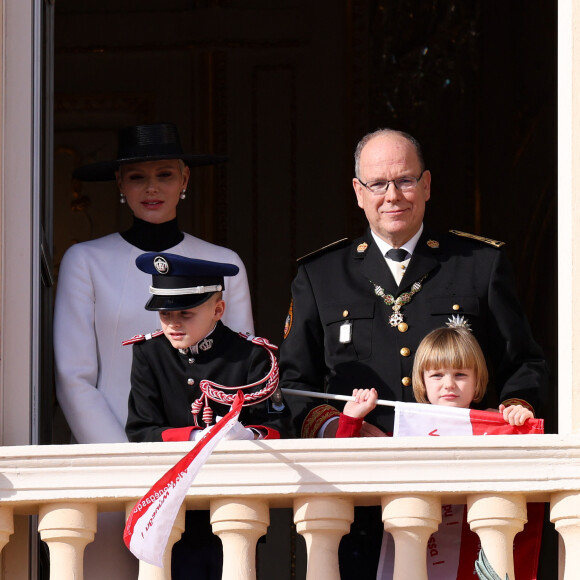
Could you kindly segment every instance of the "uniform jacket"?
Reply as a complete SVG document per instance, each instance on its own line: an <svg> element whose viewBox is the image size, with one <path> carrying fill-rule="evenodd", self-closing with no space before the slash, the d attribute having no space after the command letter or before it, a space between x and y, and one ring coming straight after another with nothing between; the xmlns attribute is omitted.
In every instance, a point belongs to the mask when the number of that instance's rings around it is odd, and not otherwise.
<svg viewBox="0 0 580 580"><path fill-rule="evenodd" d="M207 338L213 340L211 348L195 354L175 349L163 334L133 345L133 361L131 373L131 388L126 432L130 441L187 440L195 425L190 405L202 395L199 384L204 378L225 386L243 386L263 379L271 369L270 357L264 348L252 343L218 322L216 328ZM278 433L285 435L288 429L289 412L283 404L275 407L271 398L260 403L242 408L239 420L245 426L262 426L271 431L268 438L275 438ZM230 405L208 400L213 412L213 425L218 417L222 417L229 411ZM206 428L200 412L198 422L199 428Z"/></svg>
<svg viewBox="0 0 580 580"><path fill-rule="evenodd" d="M150 296L151 276L140 271L134 261L143 251L125 241L120 234L116 233L94 240L74 245L65 253L60 266L54 321L54 342L57 397L75 439L78 443L102 443L123 442L127 440L124 429L127 416L127 404L130 388L131 348L121 346L123 340L149 329L159 328L158 312L146 311L144 307ZM185 234L183 241L166 251L205 260L235 263L240 269L238 275L227 280L224 295L228 307L223 321L236 331L253 332L253 325L249 289L245 268L239 256L233 251Z"/></svg>
<svg viewBox="0 0 580 580"><path fill-rule="evenodd" d="M377 388L381 400L414 401L411 378L414 353L423 337L432 330L445 325L452 316L463 316L470 325L487 359L491 380L484 406L494 406L512 398L525 400L538 412L547 395L548 370L542 352L532 338L529 326L516 295L512 271L504 251L484 242L447 233L442 235L422 233L399 288L368 230L362 238L331 247L302 260L292 286L292 303L280 352L281 387L323 391L351 396L353 388ZM424 278L421 288L401 310L408 328L404 332L388 323L393 310L375 293L373 282L395 297L412 290L412 285ZM321 403L307 398L287 396L287 400L293 411L298 435L309 409ZM386 431L392 431L392 408L378 407L365 419ZM351 339L341 343L341 324L351 324Z"/></svg>

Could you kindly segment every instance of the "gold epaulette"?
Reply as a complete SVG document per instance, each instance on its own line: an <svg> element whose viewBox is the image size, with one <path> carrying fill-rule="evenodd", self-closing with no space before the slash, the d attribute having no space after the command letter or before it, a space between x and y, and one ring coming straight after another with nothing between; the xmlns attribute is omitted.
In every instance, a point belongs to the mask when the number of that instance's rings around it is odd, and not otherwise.
<svg viewBox="0 0 580 580"><path fill-rule="evenodd" d="M336 249L345 245L351 241L347 238L343 238L307 254L299 258L298 258L297 262L301 262L305 260L322 254L332 249Z"/></svg>
<svg viewBox="0 0 580 580"><path fill-rule="evenodd" d="M449 230L449 232L455 235L472 239L491 245L494 247L499 248L505 244L505 242L499 241L484 237L473 234L460 231L456 230Z"/></svg>

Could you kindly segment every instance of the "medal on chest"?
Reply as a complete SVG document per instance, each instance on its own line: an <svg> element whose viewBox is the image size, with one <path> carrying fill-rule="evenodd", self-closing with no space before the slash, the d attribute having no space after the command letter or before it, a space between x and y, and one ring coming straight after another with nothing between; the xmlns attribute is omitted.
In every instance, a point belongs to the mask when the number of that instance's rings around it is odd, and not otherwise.
<svg viewBox="0 0 580 580"><path fill-rule="evenodd" d="M393 311L389 318L389 323L391 327L400 327L404 325L406 330L406 325L403 312L401 310L403 306L410 303L415 295L422 289L422 285L427 276L427 273L418 281L413 284L410 291L402 294L396 298L391 294L387 294L383 288L371 281L376 295L381 298L386 305L392 307Z"/></svg>

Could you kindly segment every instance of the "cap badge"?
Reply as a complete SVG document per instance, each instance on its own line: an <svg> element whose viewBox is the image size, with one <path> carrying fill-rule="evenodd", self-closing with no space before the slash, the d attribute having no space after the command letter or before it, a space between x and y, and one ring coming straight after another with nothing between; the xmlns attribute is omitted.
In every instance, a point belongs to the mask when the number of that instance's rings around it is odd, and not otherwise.
<svg viewBox="0 0 580 580"><path fill-rule="evenodd" d="M213 339L204 338L198 345L198 348L203 351L206 351L211 349L213 345Z"/></svg>
<svg viewBox="0 0 580 580"><path fill-rule="evenodd" d="M156 256L154 260L154 266L157 271L161 274L166 275L169 271L169 265L167 261L164 257L160 256Z"/></svg>
<svg viewBox="0 0 580 580"><path fill-rule="evenodd" d="M368 247L368 243L364 242L357 246L357 251L358 253L362 253L365 252Z"/></svg>
<svg viewBox="0 0 580 580"><path fill-rule="evenodd" d="M439 246L439 242L431 239L427 241L427 243L428 247L433 248L438 248Z"/></svg>

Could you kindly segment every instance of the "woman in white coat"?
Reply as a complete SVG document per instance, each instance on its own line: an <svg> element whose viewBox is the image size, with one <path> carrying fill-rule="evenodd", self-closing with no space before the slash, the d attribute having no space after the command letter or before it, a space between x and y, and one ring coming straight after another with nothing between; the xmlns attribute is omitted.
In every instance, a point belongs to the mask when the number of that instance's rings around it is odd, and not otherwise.
<svg viewBox="0 0 580 580"><path fill-rule="evenodd" d="M86 181L117 180L121 203L127 203L134 216L133 225L128 231L77 244L68 249L61 262L54 314L54 342L57 398L76 443L110 443L127 441L124 428L127 419L132 349L121 345L122 341L137 334L150 332L158 328L159 322L155 312L146 311L143 306L148 297L149 277L135 267L135 258L145 251L166 251L194 258L236 264L241 271L226 288L224 295L228 307L223 322L235 330L254 333L248 282L244 264L235 252L181 232L177 224L177 205L185 195L191 167L219 163L225 159L213 156L185 154L182 150L176 126L164 123L129 127L120 131L117 159L85 166L75 170L74 177ZM123 514L116 513L100 518L95 543L88 546L85 556L85 580L136 578L136 564L122 542ZM111 559L111 550L125 553ZM111 545L98 547L100 543L109 538ZM107 560L111 563L110 570L105 570Z"/></svg>

